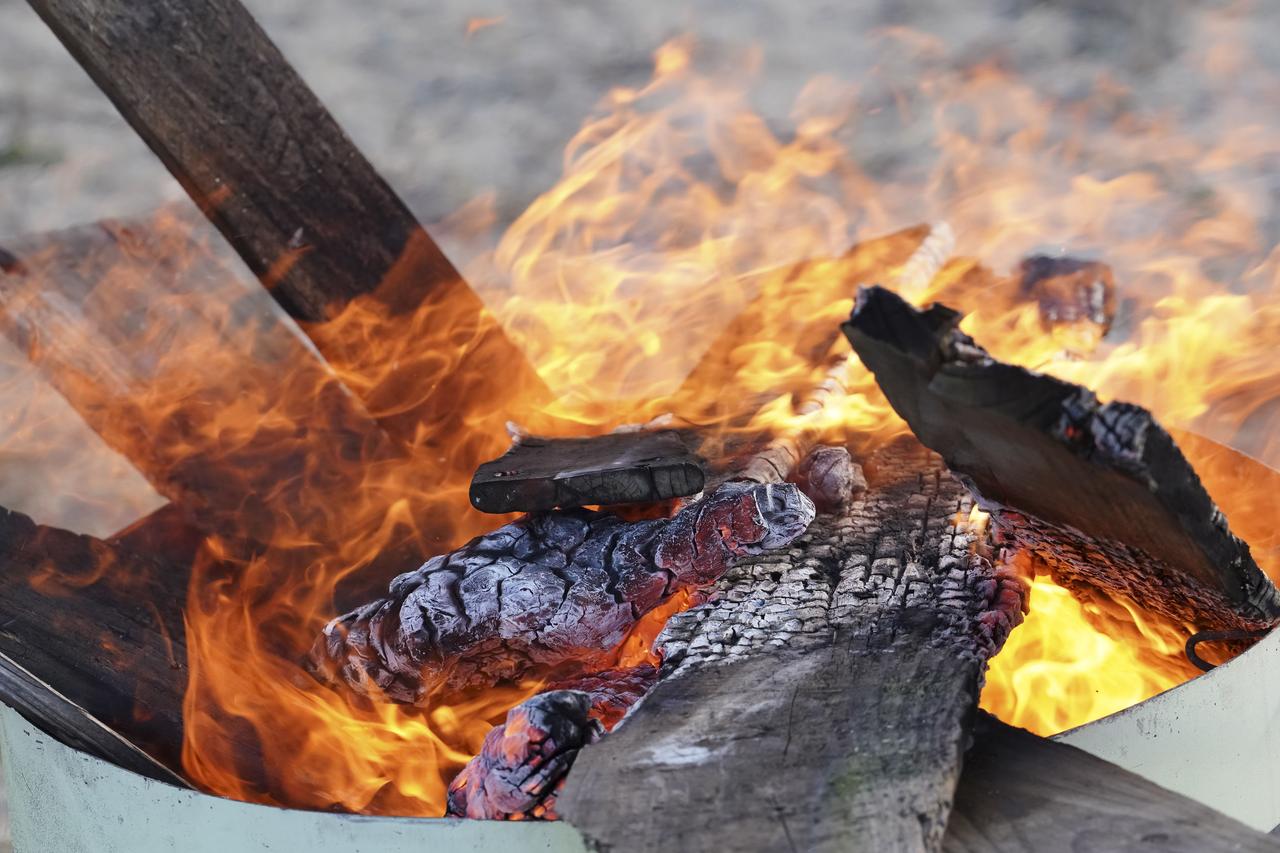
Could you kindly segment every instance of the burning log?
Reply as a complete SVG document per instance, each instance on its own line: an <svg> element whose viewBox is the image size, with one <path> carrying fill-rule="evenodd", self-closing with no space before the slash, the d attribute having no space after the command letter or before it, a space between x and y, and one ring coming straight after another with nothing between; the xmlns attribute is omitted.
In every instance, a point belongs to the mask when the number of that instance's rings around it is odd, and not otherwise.
<svg viewBox="0 0 1280 853"><path fill-rule="evenodd" d="M184 636L180 610L164 613L151 602L171 603L185 600L188 572L180 566L163 565L101 540L34 523L28 517L0 508L0 579L6 591L0 598L0 698L58 740L146 776L181 785L182 699L187 681Z"/></svg>
<svg viewBox="0 0 1280 853"><path fill-rule="evenodd" d="M675 431L616 432L596 437L547 439L531 436L518 438L506 455L480 466L471 483L470 500L478 510L493 513L524 512L595 505L654 502L695 494L705 486L701 463Z"/></svg>
<svg viewBox="0 0 1280 853"><path fill-rule="evenodd" d="M448 815L477 819L556 819L554 804L556 792L579 749L597 739L602 731L599 723L590 717L591 697L582 691L558 690L538 694L509 711L505 726L495 727L486 738L479 754L455 779L449 790Z"/></svg>
<svg viewBox="0 0 1280 853"><path fill-rule="evenodd" d="M501 372L441 371L438 360L410 359L399 371L364 363L360 354L310 327L321 351L350 377L368 381L355 390L380 413L379 401L396 400L396 413L383 418L383 427L401 442L412 443L423 418L438 419L470 397L486 395L462 384L490 374L506 390L519 387L546 395L536 374L398 196L366 160L244 7L235 0L165 0L140 6L127 0L32 0L33 7L283 307L297 320L314 325L331 318L354 300L368 296L385 316L375 322L385 325L421 310L447 318L472 341L461 357L468 364L502 365ZM379 338L378 328L368 328L368 337ZM418 403L405 411L406 399Z"/></svg>
<svg viewBox="0 0 1280 853"><path fill-rule="evenodd" d="M555 802L566 776L580 748L595 741L623 715L652 685L658 676L655 667L643 666L627 670L612 670L583 677L557 685L521 703L508 714L506 722L488 734L480 752L452 782L449 789L448 816L484 819L558 819Z"/></svg>
<svg viewBox="0 0 1280 853"><path fill-rule="evenodd" d="M557 801L557 810L593 843L616 851L758 849L935 849L941 840L985 663L1021 618L1027 589L1022 568L990 545L966 489L947 474L940 461L908 438L881 450L865 464L868 489L839 514L820 516L791 549L742 561L714 585L709 603L673 617L657 645L665 657L664 676L611 734L581 751Z"/></svg>
<svg viewBox="0 0 1280 853"><path fill-rule="evenodd" d="M993 509L996 526L1007 541L1036 555L1061 583L1073 588L1093 588L1128 600L1171 621L1204 629L1264 628L1280 616L1280 596L1252 559L1247 545L1235 537L1176 444L1145 409L1126 403L1101 404L1088 389L996 361L956 327L961 315L939 304L921 312L883 288L864 290L845 331L896 410L925 444L939 452Z"/></svg>
<svg viewBox="0 0 1280 853"><path fill-rule="evenodd" d="M342 682L359 694L424 705L437 688L455 689L488 684L569 664L588 671L620 643L636 620L679 589L706 585L722 575L732 559L784 547L805 530L814 515L813 505L793 486L729 484L670 518L627 523L610 514L574 511L529 516L476 539L456 551L436 557L392 582L388 595L331 622L313 649L308 665L323 682Z"/></svg>
<svg viewBox="0 0 1280 853"><path fill-rule="evenodd" d="M1272 851L1280 849L1279 842L1189 798L1163 788L1135 774L1065 744L1043 739L980 713L973 746L967 754L942 848L945 853L1049 853L1085 850Z"/></svg>

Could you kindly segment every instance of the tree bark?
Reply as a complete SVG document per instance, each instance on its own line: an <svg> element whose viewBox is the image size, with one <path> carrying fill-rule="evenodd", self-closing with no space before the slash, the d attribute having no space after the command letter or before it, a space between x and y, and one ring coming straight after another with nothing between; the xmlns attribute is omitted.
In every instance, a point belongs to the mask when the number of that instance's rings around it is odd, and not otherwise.
<svg viewBox="0 0 1280 853"><path fill-rule="evenodd" d="M612 733L581 751L558 801L558 811L597 845L615 851L761 849L884 851L938 849L976 704L982 667L1022 616L1027 582L1003 554L989 552L984 532L967 523L972 499L931 454L905 439L866 460L867 491L838 515L821 516L790 550L744 561L717 583L709 603L673 617L660 641L666 675Z"/></svg>

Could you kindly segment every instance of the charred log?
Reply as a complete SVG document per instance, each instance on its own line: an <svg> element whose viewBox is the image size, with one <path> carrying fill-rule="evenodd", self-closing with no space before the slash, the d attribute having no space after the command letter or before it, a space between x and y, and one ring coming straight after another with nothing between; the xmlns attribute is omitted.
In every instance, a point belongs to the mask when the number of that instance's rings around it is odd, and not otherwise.
<svg viewBox="0 0 1280 853"><path fill-rule="evenodd" d="M788 549L741 562L714 585L710 602L673 617L659 643L666 674L611 734L581 751L556 804L561 815L602 848L618 851L757 849L894 850L936 849L940 843L976 703L981 670L1023 614L1027 580L1008 554L990 550L984 530L967 522L973 500L933 456L908 439L879 452L865 465L868 488L840 513L822 516Z"/></svg>
<svg viewBox="0 0 1280 853"><path fill-rule="evenodd" d="M1043 739L982 714L975 728L975 742L967 754L942 848L945 853L1075 853L1082 850L1151 850L1215 853L1280 850L1280 840L1257 832L1208 807L1071 746Z"/></svg>
<svg viewBox="0 0 1280 853"><path fill-rule="evenodd" d="M556 819L555 804L556 794L580 748L597 739L603 730L599 723L590 716L591 698L588 693L570 690L557 690L539 694L513 708L508 714L505 724L494 728L486 737L480 752L450 784L448 800L448 815L476 819Z"/></svg>
<svg viewBox="0 0 1280 853"><path fill-rule="evenodd" d="M638 618L678 590L707 584L720 577L733 559L786 546L805 530L814 515L813 505L792 485L728 484L671 518L628 523L610 514L573 511L530 516L494 531L393 580L388 596L332 621L311 652L309 667L322 681L344 683L358 694L422 705L436 688L456 689L492 683L569 665L585 670L599 667L608 652L618 645Z"/></svg>
<svg viewBox="0 0 1280 853"><path fill-rule="evenodd" d="M846 447L825 446L816 448L801 462L794 475L797 484L820 512L828 513L837 512L846 507L857 495L866 489L866 482L861 466L854 462Z"/></svg>
<svg viewBox="0 0 1280 853"><path fill-rule="evenodd" d="M703 489L704 477L701 463L675 431L623 432L585 438L521 437L504 456L479 466L469 490L472 505L484 512L496 513L521 512L600 505L653 502L695 494Z"/></svg>
<svg viewBox="0 0 1280 853"><path fill-rule="evenodd" d="M1254 562L1247 545L1236 538L1169 434L1142 408L1126 403L1101 404L1088 389L996 361L956 327L961 316L940 304L921 312L882 288L865 289L845 330L858 354L870 368L893 406L924 444L938 451L955 471L963 475L994 512L994 520L1008 542L1035 553L1064 585L1096 588L1180 623L1203 629L1258 628L1280 617L1278 592Z"/></svg>
<svg viewBox="0 0 1280 853"><path fill-rule="evenodd" d="M0 598L0 699L57 740L144 775L179 784L183 697L187 679L185 646L180 603L186 599L187 568L162 564L103 541L56 528L38 525L24 515L0 509L0 581L6 590Z"/></svg>
<svg viewBox="0 0 1280 853"><path fill-rule="evenodd" d="M1042 324L1048 329L1085 325L1094 327L1100 337L1110 330L1116 311L1115 287L1112 271L1106 264L1068 257L1053 257L1038 255L1025 258L1020 265L1019 289L1023 298L1033 299L1038 306Z"/></svg>
<svg viewBox="0 0 1280 853"><path fill-rule="evenodd" d="M649 665L640 667L594 673L553 686L547 691L536 695L510 711L504 724L496 727L487 735L483 747L449 786L448 815L482 819L557 819L556 798L580 748L598 739L624 715L657 680L657 669Z"/></svg>

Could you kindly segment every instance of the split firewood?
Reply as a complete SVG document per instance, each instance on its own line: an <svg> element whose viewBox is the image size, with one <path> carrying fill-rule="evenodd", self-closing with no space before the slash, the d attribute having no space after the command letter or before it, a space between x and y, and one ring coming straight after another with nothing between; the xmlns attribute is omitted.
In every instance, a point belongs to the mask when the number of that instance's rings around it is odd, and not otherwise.
<svg viewBox="0 0 1280 853"><path fill-rule="evenodd" d="M521 512L600 505L655 502L694 494L703 490L704 478L701 462L674 430L618 432L586 438L544 438L533 436L519 436L505 455L480 466L471 482L470 497L473 506L484 512L496 513Z"/></svg>
<svg viewBox="0 0 1280 853"><path fill-rule="evenodd" d="M0 661L0 700L61 742L146 776L181 785L182 702L187 680L185 643L180 609L163 604L184 601L189 573L185 566L161 564L103 540L37 524L25 516L0 508Z"/></svg>
<svg viewBox="0 0 1280 853"><path fill-rule="evenodd" d="M456 551L436 557L392 582L388 596L330 622L312 650L308 666L321 681L344 683L358 694L421 705L437 690L486 685L569 664L584 672L599 666L641 616L680 589L703 586L720 577L733 559L785 547L804 531L815 515L813 505L794 485L727 484L671 518L628 523L611 514L571 511L532 515L477 538Z"/></svg>
<svg viewBox="0 0 1280 853"><path fill-rule="evenodd" d="M1196 629L1255 629L1271 625L1280 615L1280 596L1253 560L1247 545L1236 538L1173 440L1145 409L1126 403L1101 404L1088 389L996 361L957 327L961 315L941 305L919 311L886 289L865 289L844 331L890 401L923 443L936 450L981 496L1004 540L1035 555L1060 583L1077 590L1095 589Z"/></svg>
<svg viewBox="0 0 1280 853"><path fill-rule="evenodd" d="M158 0L143 7L126 0L31 0L35 10L288 313L303 323L320 324L358 298L371 309L365 335L383 338L400 317L424 310L447 317L469 342L462 363L495 369L441 369L440 360L413 358L391 371L381 357L373 365L354 347L329 339L322 328L310 328L321 351L354 385L374 411L384 411L379 402L395 400L381 424L396 440L413 443L422 420L435 422L475 400L502 399L514 387L547 396L536 373L403 202L365 158L247 10L236 0Z"/></svg>
<svg viewBox="0 0 1280 853"><path fill-rule="evenodd" d="M657 668L646 665L625 670L608 670L554 685L510 710L505 722L488 733L481 750L450 784L447 815L477 819L557 819L556 797L579 749L601 737L652 685L657 679Z"/></svg>
<svg viewBox="0 0 1280 853"><path fill-rule="evenodd" d="M1157 850L1173 853L1273 853L1280 850L1280 839L1258 832L1194 800L1164 788L1129 771L1073 747L1036 736L981 714L975 729L975 742L968 752L942 847L943 853L1080 853L1084 851L1126 851Z"/></svg>
<svg viewBox="0 0 1280 853"><path fill-rule="evenodd" d="M842 512L820 516L789 549L741 561L712 587L708 603L672 617L657 645L665 674L609 736L581 750L556 802L557 812L587 836L588 843L615 851L826 850L931 850L941 843L985 664L1023 615L1028 587L1025 564L993 546L965 488L911 438L902 438L865 461L867 488Z"/></svg>

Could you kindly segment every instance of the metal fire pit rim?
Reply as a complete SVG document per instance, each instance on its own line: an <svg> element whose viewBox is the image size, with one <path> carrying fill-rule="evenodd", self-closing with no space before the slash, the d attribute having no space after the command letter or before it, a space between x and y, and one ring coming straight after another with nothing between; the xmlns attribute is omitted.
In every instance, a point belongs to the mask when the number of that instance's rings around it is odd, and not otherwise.
<svg viewBox="0 0 1280 853"><path fill-rule="evenodd" d="M585 843L576 829L564 822L509 822L430 818L382 817L299 810L240 802L166 784L123 769L55 741L4 704L0 702L0 760L5 768L14 853L41 853L55 849L61 853L224 853L229 850L295 851L313 849L340 849L347 853L420 853L424 851L526 853L588 853Z"/></svg>

